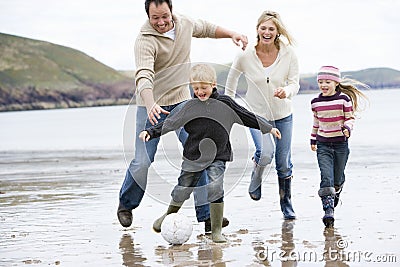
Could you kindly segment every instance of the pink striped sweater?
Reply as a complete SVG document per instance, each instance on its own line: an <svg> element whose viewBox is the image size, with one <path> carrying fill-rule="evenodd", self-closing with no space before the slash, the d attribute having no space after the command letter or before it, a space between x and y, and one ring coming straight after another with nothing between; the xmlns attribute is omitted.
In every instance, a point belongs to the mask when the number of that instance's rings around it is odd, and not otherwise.
<svg viewBox="0 0 400 267"><path fill-rule="evenodd" d="M322 96L322 93L311 101L311 107L314 115L313 126L311 134L311 144L316 144L317 141L322 142L342 142L347 140L342 131L346 128L350 134L355 120L354 115L353 106L350 98L345 93L338 92L331 96Z"/></svg>

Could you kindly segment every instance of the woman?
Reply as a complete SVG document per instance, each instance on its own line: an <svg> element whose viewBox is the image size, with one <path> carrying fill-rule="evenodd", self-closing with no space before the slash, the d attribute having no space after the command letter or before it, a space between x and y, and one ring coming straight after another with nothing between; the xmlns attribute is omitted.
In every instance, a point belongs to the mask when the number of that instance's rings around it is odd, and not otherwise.
<svg viewBox="0 0 400 267"><path fill-rule="evenodd" d="M293 120L292 115L292 97L298 93L299 87L299 75L298 60L292 48L294 40L285 27L278 13L271 11L264 11L258 19L257 28L257 44L236 57L231 67L227 80L225 94L234 97L240 74L244 74L249 88L244 99L253 112L267 119L281 131L283 138L272 140L271 134L262 134L259 130L250 129L256 149L253 159L255 164L251 177L251 182L249 188L250 197L254 200L259 200L261 196L261 188L262 176L265 169L272 161L275 152L275 161L279 184L280 204L285 219L295 219L295 214L291 201L291 181L292 177L291 146ZM287 44L280 39L286 37Z"/></svg>

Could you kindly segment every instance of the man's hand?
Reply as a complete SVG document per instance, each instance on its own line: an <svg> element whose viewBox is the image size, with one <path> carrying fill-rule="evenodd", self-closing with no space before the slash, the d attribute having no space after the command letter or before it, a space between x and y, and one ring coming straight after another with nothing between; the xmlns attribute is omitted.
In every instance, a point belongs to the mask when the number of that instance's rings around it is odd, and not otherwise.
<svg viewBox="0 0 400 267"><path fill-rule="evenodd" d="M150 136L147 131L142 131L141 133L140 131L139 137L141 140L145 142L149 140L150 138Z"/></svg>
<svg viewBox="0 0 400 267"><path fill-rule="evenodd" d="M245 50L247 46L248 42L247 36L242 34L234 33L231 39L234 43L236 45L240 47L241 45L242 50Z"/></svg>
<svg viewBox="0 0 400 267"><path fill-rule="evenodd" d="M168 115L170 112L167 111L162 108L157 104L153 104L153 105L149 107L145 107L147 108L148 118L151 124L154 125L158 123L158 120L156 120L161 118L160 114L162 113Z"/></svg>
<svg viewBox="0 0 400 267"><path fill-rule="evenodd" d="M158 119L162 118L160 116L161 113L169 115L169 112L163 109L157 104L155 103L152 90L150 89L143 89L140 94L145 104L148 116L148 118L151 124L154 125L158 123Z"/></svg>
<svg viewBox="0 0 400 267"><path fill-rule="evenodd" d="M313 151L317 151L317 145L313 144L312 146L311 144L311 150Z"/></svg>

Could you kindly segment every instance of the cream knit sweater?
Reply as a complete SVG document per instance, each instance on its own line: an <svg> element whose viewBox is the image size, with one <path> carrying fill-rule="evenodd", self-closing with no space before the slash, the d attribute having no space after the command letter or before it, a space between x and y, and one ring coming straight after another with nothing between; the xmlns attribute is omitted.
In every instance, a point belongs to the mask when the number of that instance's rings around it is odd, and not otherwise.
<svg viewBox="0 0 400 267"><path fill-rule="evenodd" d="M140 95L142 89L152 89L155 102L161 106L176 104L191 98L189 88L190 54L192 37L203 38L215 38L215 33L217 26L208 22L201 20L194 20L182 15L174 14L173 19L175 26L175 41L154 30L148 21L143 25L135 43L135 54L136 70L135 77L137 105L144 106L144 102Z"/></svg>
<svg viewBox="0 0 400 267"><path fill-rule="evenodd" d="M270 121L278 120L286 117L292 114L292 97L296 95L300 87L299 82L299 69L297 57L291 47L281 42L280 45L279 57L267 77L263 66L260 60L256 54L255 47L248 47L245 51L238 54L232 65L228 76L225 90L225 94L233 98L235 95L239 78L242 72L245 76L248 86L245 98L245 102L249 106L250 110L258 115L266 118ZM288 98L282 99L273 96L274 90L279 87L283 87Z"/></svg>

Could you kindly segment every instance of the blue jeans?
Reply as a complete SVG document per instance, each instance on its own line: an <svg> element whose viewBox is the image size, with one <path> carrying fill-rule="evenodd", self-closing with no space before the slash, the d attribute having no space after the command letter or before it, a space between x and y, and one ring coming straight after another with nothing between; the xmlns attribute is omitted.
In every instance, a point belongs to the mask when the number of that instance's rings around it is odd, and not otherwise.
<svg viewBox="0 0 400 267"><path fill-rule="evenodd" d="M334 188L335 186L339 187L342 186L345 181L345 176L344 172L345 168L349 155L350 151L348 145L348 141L344 142L317 142L317 158L321 176L320 189L325 188Z"/></svg>
<svg viewBox="0 0 400 267"><path fill-rule="evenodd" d="M138 207L144 195L146 189L147 181L148 169L154 160L160 138L154 138L147 142L143 142L139 137L139 133L145 129L151 126L150 122L148 120L147 112L146 108L138 105L136 113L135 158L131 162L126 172L125 179L120 190L119 196L120 202L128 211ZM203 221L209 218L209 205L196 206L196 215L199 222ZM179 140L182 144L186 141L188 134L182 128L176 131ZM206 172L203 172L198 182L198 186L206 185L208 181ZM176 105L164 106L162 108L171 112L179 105L177 103ZM158 119L159 122L164 121L167 115L160 113L161 119ZM197 203L197 195L194 193L195 203Z"/></svg>
<svg viewBox="0 0 400 267"><path fill-rule="evenodd" d="M209 182L206 187L207 188L208 198L207 197L208 202L219 203L223 202L223 197L224 193L223 186L223 181L226 165L224 161L217 160L213 162L205 169L209 178ZM186 171L182 167L181 173L178 179L178 185L176 185L171 193L172 199L176 202L181 203L188 199L195 186L198 185L198 182L203 172L204 171L194 172L190 172Z"/></svg>
<svg viewBox="0 0 400 267"><path fill-rule="evenodd" d="M281 139L278 139L270 134L263 134L257 129L250 128L250 132L252 136L256 149L254 155L254 159L256 163L262 166L266 166L272 162L275 153L275 161L278 178L284 178L288 177L292 175L292 171L293 165L291 159L291 144L292 138L293 120L293 116L291 115L282 119L270 122L273 126L277 128L281 133Z"/></svg>

